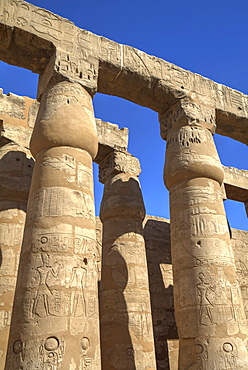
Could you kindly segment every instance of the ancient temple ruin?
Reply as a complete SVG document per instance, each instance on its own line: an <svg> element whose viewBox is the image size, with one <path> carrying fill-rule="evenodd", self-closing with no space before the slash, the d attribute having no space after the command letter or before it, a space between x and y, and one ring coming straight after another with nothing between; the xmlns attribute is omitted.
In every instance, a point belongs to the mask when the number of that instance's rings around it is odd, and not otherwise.
<svg viewBox="0 0 248 370"><path fill-rule="evenodd" d="M212 139L214 132L248 144L248 97L239 92L140 51L80 29L68 20L21 0L1 0L0 5L0 59L5 62L39 73L38 100L0 92L0 120L1 130L0 165L0 370L60 369L121 370L221 370L248 370L247 342L248 338L248 232L228 228L222 199L241 201L248 208L248 171L222 166ZM170 193L170 220L146 215L138 177L141 171L139 160L128 153L128 130L94 117L92 100L96 92L117 96L158 112L162 139L166 140L165 183ZM99 181L105 184L99 219L94 212L92 161L99 165Z"/></svg>

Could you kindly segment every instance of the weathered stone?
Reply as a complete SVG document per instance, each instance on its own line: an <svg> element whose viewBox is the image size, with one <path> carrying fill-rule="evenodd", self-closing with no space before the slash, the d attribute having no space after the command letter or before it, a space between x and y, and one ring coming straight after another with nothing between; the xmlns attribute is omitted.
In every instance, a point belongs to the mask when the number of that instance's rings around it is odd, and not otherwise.
<svg viewBox="0 0 248 370"><path fill-rule="evenodd" d="M23 119L24 119L24 115L23 111L25 107L25 98L14 94L13 93L9 93L8 95L3 94L3 89L0 89L0 115L4 115L16 118Z"/></svg>
<svg viewBox="0 0 248 370"><path fill-rule="evenodd" d="M247 171L222 167L211 137L214 131L248 144L248 99L246 95L128 46L122 45L78 28L71 22L48 11L23 1L1 0L0 5L0 59L40 74L38 92L39 103L33 99L0 92L0 191L1 296L0 309L0 369L3 370L17 268L33 161L28 150L30 137L37 116L31 147L36 163L30 194L9 346L9 357L5 369L80 368L100 369L97 284L102 284L101 310L103 369L155 369L154 343L158 370L174 370L178 369L247 369L247 291L246 267L247 233L228 229L222 201L226 198L242 201L248 209L247 184ZM171 193L171 227L173 278L168 221L148 216L142 227L145 210L137 177L140 171L139 162L127 152L127 129L96 119L96 131L91 99L96 91L121 97L159 112L162 137L167 140L167 161L165 167L165 182ZM103 273L101 282L101 222L95 224L91 159L100 165L100 180L105 183L101 214L103 221ZM174 319L173 284L178 333ZM144 238L148 264L147 270L144 248ZM151 309L153 318L154 340L152 332ZM233 233L232 246L229 235Z"/></svg>
<svg viewBox="0 0 248 370"><path fill-rule="evenodd" d="M4 123L2 127L2 131L1 138L3 141L4 139L6 143L10 141L18 144L24 147L29 148L29 143L32 132L32 130L27 128L9 124L5 123Z"/></svg>
<svg viewBox="0 0 248 370"><path fill-rule="evenodd" d="M28 112L28 119L27 123L28 127L33 128L35 123L39 108L39 104L37 100L33 100L33 102L30 106Z"/></svg>
<svg viewBox="0 0 248 370"><path fill-rule="evenodd" d="M18 145L28 148L29 146L29 142L32 131L31 127L33 127L36 115L32 107L33 104L37 105L38 103L33 99L26 97L22 97L11 93L4 95L1 88L0 95L0 119L1 133L0 146L10 142L14 142Z"/></svg>

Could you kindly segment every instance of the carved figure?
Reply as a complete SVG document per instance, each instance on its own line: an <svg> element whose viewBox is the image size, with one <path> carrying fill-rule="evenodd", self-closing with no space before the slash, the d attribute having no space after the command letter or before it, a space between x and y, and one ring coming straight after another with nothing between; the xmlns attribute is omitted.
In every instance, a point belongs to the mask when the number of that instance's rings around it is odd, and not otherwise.
<svg viewBox="0 0 248 370"><path fill-rule="evenodd" d="M200 283L197 284L197 288L199 293L200 301L199 320L199 324L202 325L207 325L207 323L205 319L204 320L204 315L205 315L213 326L214 323L211 310L213 306L213 305L208 296L208 293L210 289L213 293L214 291L213 287L208 283L205 281L205 277L203 273L199 273L198 276Z"/></svg>
<svg viewBox="0 0 248 370"><path fill-rule="evenodd" d="M37 268L37 272L39 273L39 286L35 300L33 308L33 313L39 316L47 316L50 314L49 311L49 306L48 297L52 295L52 293L47 283L47 281L49 273L51 273L55 278L58 274L59 270L59 264L55 264L52 268L49 264L49 255L44 253L45 254L41 254L42 264L43 265ZM54 266L57 266L55 270ZM39 308L41 304L42 308Z"/></svg>
<svg viewBox="0 0 248 370"><path fill-rule="evenodd" d="M71 303L72 302L71 308L71 312L75 317L78 316L86 316L86 302L85 295L84 291L87 274L87 269L83 266L88 263L86 257L83 261L84 265L83 265L79 259L77 262L77 266L73 267L71 277L68 283L68 284L72 289Z"/></svg>

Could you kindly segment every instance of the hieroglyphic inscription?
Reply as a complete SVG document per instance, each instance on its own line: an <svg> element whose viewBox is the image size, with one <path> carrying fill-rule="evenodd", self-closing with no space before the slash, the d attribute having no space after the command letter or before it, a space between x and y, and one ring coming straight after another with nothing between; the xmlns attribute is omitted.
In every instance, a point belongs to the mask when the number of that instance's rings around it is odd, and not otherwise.
<svg viewBox="0 0 248 370"><path fill-rule="evenodd" d="M84 369L91 370L92 368L92 358L88 355L90 348L90 341L88 337L83 337L81 341L81 356L80 360L81 368Z"/></svg>
<svg viewBox="0 0 248 370"><path fill-rule="evenodd" d="M234 266L233 261L233 254L230 244L222 245L221 241L217 238L212 238L208 240L206 239L198 240L194 243L190 242L191 243L183 242L181 249L178 243L176 247L178 254L178 259L181 259L185 261L185 266L209 266L213 265L220 266ZM192 244L194 245L192 249ZM189 255L191 258L189 259Z"/></svg>
<svg viewBox="0 0 248 370"><path fill-rule="evenodd" d="M75 183L82 188L91 189L93 188L93 182L91 170L90 168L81 163L74 157L67 154L63 154L59 157L45 157L43 162L43 166L48 166L60 171L66 172L68 175L66 178L69 183Z"/></svg>
<svg viewBox="0 0 248 370"><path fill-rule="evenodd" d="M60 366L65 350L65 342L55 337L48 337L47 339L40 344L39 351L42 369L46 370L47 369L56 370L60 368Z"/></svg>
<svg viewBox="0 0 248 370"><path fill-rule="evenodd" d="M17 0L12 0L9 5L6 0L4 7L2 18L7 23L12 25L16 25L35 34L37 34L57 44L63 43L66 47L68 44L73 44L72 42L74 38L75 27L73 23L60 17L45 9L39 8L32 5L23 1Z"/></svg>
<svg viewBox="0 0 248 370"><path fill-rule="evenodd" d="M72 235L68 234L62 234L60 233L56 235L57 234L51 233L43 233L38 236L38 249L45 252L65 252L69 251L72 247L73 243L73 239Z"/></svg>
<svg viewBox="0 0 248 370"><path fill-rule="evenodd" d="M201 188L201 196L195 197L196 192L200 189L196 186L191 186L186 188L180 189L181 188L175 186L176 190L176 192L175 193L171 193L171 201L175 204L181 204L185 206L191 206L203 204L206 202L211 204L219 201L223 201L223 199L221 191L217 191L212 182L209 182L207 188L206 186L202 187Z"/></svg>
<svg viewBox="0 0 248 370"><path fill-rule="evenodd" d="M71 76L75 79L76 77L79 81L81 80L88 83L96 82L98 73L98 59L91 57L85 58L80 58L76 55L70 55L62 51L57 54L55 69L59 72L66 76Z"/></svg>
<svg viewBox="0 0 248 370"><path fill-rule="evenodd" d="M129 46L124 46L123 51L123 59L124 65L128 65L130 69L143 75L151 76L150 75L149 64L147 63L146 58L146 54L143 52L139 50Z"/></svg>
<svg viewBox="0 0 248 370"><path fill-rule="evenodd" d="M102 60L109 62L122 68L123 64L123 45L117 43L111 40L101 37L99 41L99 58Z"/></svg>
<svg viewBox="0 0 248 370"><path fill-rule="evenodd" d="M94 208L93 201L90 195L82 192L78 190L74 190L66 188L60 187L52 187L50 188L43 188L38 191L33 197L31 204L30 215L31 218L36 218L48 216L75 216L84 218L89 219L94 221Z"/></svg>
<svg viewBox="0 0 248 370"><path fill-rule="evenodd" d="M183 210L179 212L171 218L176 223L177 227L171 230L171 235L176 238L177 237L184 239L184 238L192 236L211 235L223 235L229 232L227 222L225 216L221 215L216 215L212 213L205 213L193 214L194 210L191 209L187 210ZM189 227L185 225L185 217L191 217L192 221Z"/></svg>
<svg viewBox="0 0 248 370"><path fill-rule="evenodd" d="M208 353L208 349L207 342L204 340L199 340L197 337L196 341L195 348L197 363L197 367L202 370L207 370L208 368L208 358L209 354Z"/></svg>

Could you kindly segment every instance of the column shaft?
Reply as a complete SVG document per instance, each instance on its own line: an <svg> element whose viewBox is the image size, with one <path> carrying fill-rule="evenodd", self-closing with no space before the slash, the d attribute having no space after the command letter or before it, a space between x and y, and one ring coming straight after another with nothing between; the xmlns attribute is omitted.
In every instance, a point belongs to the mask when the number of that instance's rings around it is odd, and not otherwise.
<svg viewBox="0 0 248 370"><path fill-rule="evenodd" d="M26 207L33 166L33 160L30 156L30 152L25 148L13 143L8 143L1 147L0 152L0 164L1 168L0 179L0 268L0 370L4 370L11 318L12 309L18 268L19 262L19 258L26 215Z"/></svg>
<svg viewBox="0 0 248 370"><path fill-rule="evenodd" d="M31 150L36 159L29 199L23 245L20 259L20 263L10 336L6 369L83 369L88 367L95 370L100 368L98 306L95 223L92 172L92 158L96 155L98 143L92 106L91 97L80 85L66 82L61 82L50 89L43 97L31 141Z"/></svg>
<svg viewBox="0 0 248 370"><path fill-rule="evenodd" d="M122 369L135 370L151 370L156 368L154 346L147 267L145 248L142 223L145 215L145 211L140 187L137 176L140 172L139 163L135 158L124 153L115 153L100 165L100 178L103 171L105 179L105 184L100 216L103 223L103 246L102 269L101 302L100 310L101 320L101 334L102 368L106 370Z"/></svg>
<svg viewBox="0 0 248 370"><path fill-rule="evenodd" d="M244 340L247 336L247 328L242 300L236 274L235 262L231 245L229 231L223 205L221 185L223 180L223 172L213 140L211 131L214 127L214 110L189 101L181 101L161 118L162 129L168 129L166 136L167 142L166 159L164 175L166 185L170 191L171 229L171 242L174 284L175 313L180 342L179 359L179 369L206 369L210 370L229 369L247 369L247 352Z"/></svg>

